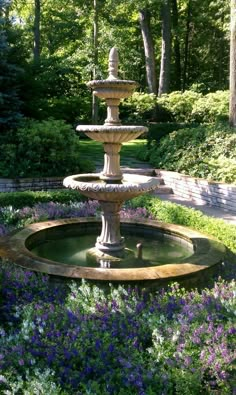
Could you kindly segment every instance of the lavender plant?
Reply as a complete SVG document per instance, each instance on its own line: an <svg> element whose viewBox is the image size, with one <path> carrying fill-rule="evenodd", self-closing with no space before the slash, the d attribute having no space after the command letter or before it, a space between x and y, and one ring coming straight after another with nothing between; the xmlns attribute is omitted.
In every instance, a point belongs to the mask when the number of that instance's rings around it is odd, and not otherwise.
<svg viewBox="0 0 236 395"><path fill-rule="evenodd" d="M233 381L236 332L234 311L236 290L235 281L216 283L213 289L207 289L200 293L196 290L187 292L174 283L167 291L161 290L152 295L138 288L126 287L111 288L106 292L83 281L81 285L71 282L69 289L53 286L48 277L23 271L6 264L1 267L3 278L3 307L7 305L7 322L2 324L0 335L0 366L2 378L0 385L1 394L9 388L9 376L17 384L18 379L22 390L26 391L28 376L35 382L37 371L43 372L48 369L53 372L51 385L55 388L55 394L160 394L213 394L215 390L222 394L231 394L233 390Z"/></svg>

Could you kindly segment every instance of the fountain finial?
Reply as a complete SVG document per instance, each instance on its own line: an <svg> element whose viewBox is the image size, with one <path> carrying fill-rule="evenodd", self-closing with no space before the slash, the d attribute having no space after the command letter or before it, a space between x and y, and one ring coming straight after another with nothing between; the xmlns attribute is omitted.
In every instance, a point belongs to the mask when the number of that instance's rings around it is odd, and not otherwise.
<svg viewBox="0 0 236 395"><path fill-rule="evenodd" d="M118 51L116 47L114 47L110 50L109 55L109 65L108 69L109 73L108 80L111 80L118 79L118 63L119 59L118 55Z"/></svg>

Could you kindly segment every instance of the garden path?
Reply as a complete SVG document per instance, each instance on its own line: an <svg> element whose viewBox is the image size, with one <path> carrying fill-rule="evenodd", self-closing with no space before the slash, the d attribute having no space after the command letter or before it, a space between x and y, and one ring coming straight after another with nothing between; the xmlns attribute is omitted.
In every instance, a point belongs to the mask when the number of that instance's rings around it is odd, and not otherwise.
<svg viewBox="0 0 236 395"><path fill-rule="evenodd" d="M179 204L202 211L204 215L205 214L209 216L222 219L227 222L231 224L236 226L236 214L232 212L223 210L223 209L212 207L208 205L200 203L194 202L195 201L185 199L177 195L173 194L161 194L159 195L155 195L159 197L158 198Z"/></svg>

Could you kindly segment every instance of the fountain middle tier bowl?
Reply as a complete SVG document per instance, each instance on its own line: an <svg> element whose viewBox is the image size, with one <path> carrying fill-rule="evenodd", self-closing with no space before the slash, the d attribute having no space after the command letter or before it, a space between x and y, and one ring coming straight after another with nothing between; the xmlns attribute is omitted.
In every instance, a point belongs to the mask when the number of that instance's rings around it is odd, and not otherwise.
<svg viewBox="0 0 236 395"><path fill-rule="evenodd" d="M132 95L132 94L134 90L138 85L139 84L134 81L130 80L110 79L107 79L103 80L93 80L87 83L87 86L93 89L94 95L100 98L105 99L118 99L127 98Z"/></svg>
<svg viewBox="0 0 236 395"><path fill-rule="evenodd" d="M125 125L117 126L95 125L80 125L75 129L79 132L84 132L90 139L104 143L114 143L119 144L133 140L140 136L143 133L147 132L148 128L144 126L131 126Z"/></svg>
<svg viewBox="0 0 236 395"><path fill-rule="evenodd" d="M156 189L159 184L159 180L153 177L144 176L140 175L124 174L121 183L114 184L116 183L109 184L100 179L100 173L90 173L86 174L81 174L69 176L64 179L63 184L65 187L78 190L82 194L88 197L99 201L116 202L123 201L127 200Z"/></svg>

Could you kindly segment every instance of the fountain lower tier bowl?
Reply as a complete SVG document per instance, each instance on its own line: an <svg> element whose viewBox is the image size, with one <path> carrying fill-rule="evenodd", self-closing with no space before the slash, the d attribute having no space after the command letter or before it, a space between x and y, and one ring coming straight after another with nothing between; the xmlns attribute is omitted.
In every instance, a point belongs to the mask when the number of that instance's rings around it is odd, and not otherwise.
<svg viewBox="0 0 236 395"><path fill-rule="evenodd" d="M63 184L65 187L78 190L84 195L92 199L100 201L112 201L116 202L123 201L127 200L156 189L159 184L159 180L153 177L144 176L140 175L124 174L121 183L114 183L110 184L100 179L101 174L97 173L89 173L87 174L81 174L69 176L64 179Z"/></svg>
<svg viewBox="0 0 236 395"><path fill-rule="evenodd" d="M93 140L98 141L104 143L110 143L119 144L130 141L137 138L143 133L147 132L149 128L142 126L136 126L122 125L118 126L94 125L80 125L75 129L79 132L83 132L86 135Z"/></svg>
<svg viewBox="0 0 236 395"><path fill-rule="evenodd" d="M108 260L100 256L96 264L87 262L85 257L83 264L77 255L85 255L86 242L84 246L83 237L92 236L99 232L102 223L96 218L79 218L35 223L25 228L12 235L1 238L0 243L1 256L5 257L17 264L28 269L66 278L83 279L121 282L146 281L161 285L166 282L187 280L187 284L192 279L205 279L213 273L224 260L227 251L226 247L217 241L191 229L179 226L167 224L151 220L122 220L121 231L127 239L127 244L129 248L129 235L134 235L137 240L143 240L143 249L148 251L140 258L136 258L136 251L131 251L128 247L127 259L110 265ZM174 245L166 250L161 250L161 243ZM37 256L35 252L38 248L41 256ZM69 239L68 248L64 247ZM159 240L159 244L155 243Z"/></svg>

